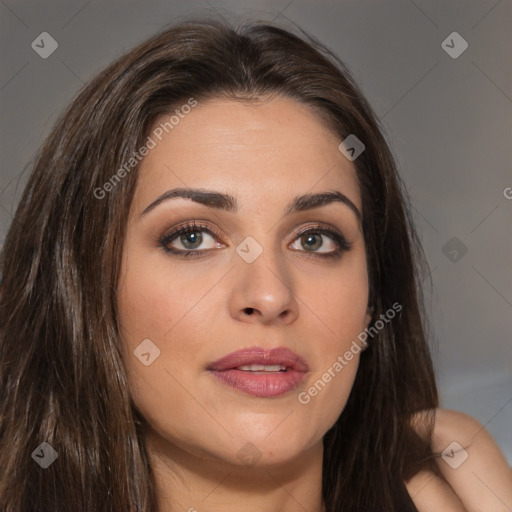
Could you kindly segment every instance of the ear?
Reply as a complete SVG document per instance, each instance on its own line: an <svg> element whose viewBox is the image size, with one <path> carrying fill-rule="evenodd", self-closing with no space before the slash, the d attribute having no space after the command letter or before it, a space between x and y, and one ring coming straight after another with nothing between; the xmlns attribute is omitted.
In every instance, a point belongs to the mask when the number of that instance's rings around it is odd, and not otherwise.
<svg viewBox="0 0 512 512"><path fill-rule="evenodd" d="M365 328L369 328L368 327L373 317L374 308L372 306L368 306L367 311L367 313L365 319Z"/></svg>
<svg viewBox="0 0 512 512"><path fill-rule="evenodd" d="M368 306L367 311L367 313L365 319L365 330L367 329L373 317L373 311L374 311L373 307ZM362 348L362 352L363 351L367 349L369 345L368 344L364 344L366 345Z"/></svg>

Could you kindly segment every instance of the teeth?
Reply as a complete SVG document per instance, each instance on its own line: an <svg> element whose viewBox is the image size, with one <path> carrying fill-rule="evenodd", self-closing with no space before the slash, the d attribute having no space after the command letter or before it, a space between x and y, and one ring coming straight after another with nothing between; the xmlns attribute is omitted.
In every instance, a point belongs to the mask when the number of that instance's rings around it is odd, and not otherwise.
<svg viewBox="0 0 512 512"><path fill-rule="evenodd" d="M286 366L278 364L279 365L269 365L251 364L253 365L248 365L240 366L236 368L237 370L250 371L260 371L273 372L284 371L286 370Z"/></svg>

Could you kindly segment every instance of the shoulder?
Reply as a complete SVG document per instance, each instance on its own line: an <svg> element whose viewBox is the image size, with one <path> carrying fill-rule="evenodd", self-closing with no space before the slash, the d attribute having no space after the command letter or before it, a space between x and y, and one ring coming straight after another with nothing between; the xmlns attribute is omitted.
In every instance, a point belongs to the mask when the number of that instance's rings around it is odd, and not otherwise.
<svg viewBox="0 0 512 512"><path fill-rule="evenodd" d="M435 409L434 437L438 436L440 441L451 436L459 436L463 440L470 442L474 440L479 433L490 438L490 434L487 432L482 424L472 417L464 413L458 411L446 409Z"/></svg>
<svg viewBox="0 0 512 512"><path fill-rule="evenodd" d="M451 410L437 409L428 413L434 414L434 423L431 443L434 453L438 454L437 462L443 478L427 471L418 473L406 484L409 492L420 512L433 510L441 505L443 510L452 511L487 512L508 511L512 509L512 470L493 438L482 424L467 414ZM419 414L414 424L422 432L422 419L427 412Z"/></svg>
<svg viewBox="0 0 512 512"><path fill-rule="evenodd" d="M496 466L510 473L511 469L492 436L480 422L468 415L458 411L443 409L437 409L435 413L435 420L432 441L432 448L435 453L439 453L446 464L440 465L443 469L447 467L452 470L462 468L466 465L476 471L477 465L483 469L482 462L486 461L486 466Z"/></svg>

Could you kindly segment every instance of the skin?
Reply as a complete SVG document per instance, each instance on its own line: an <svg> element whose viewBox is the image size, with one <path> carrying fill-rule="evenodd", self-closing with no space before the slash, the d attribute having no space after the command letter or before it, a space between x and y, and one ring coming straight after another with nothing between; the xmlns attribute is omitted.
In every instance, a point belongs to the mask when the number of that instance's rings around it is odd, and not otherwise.
<svg viewBox="0 0 512 512"><path fill-rule="evenodd" d="M248 102L219 99L199 103L143 159L127 224L118 297L121 331L134 403L151 426L146 441L155 477L160 512L231 510L254 512L324 511L321 495L322 439L344 408L358 368L359 353L307 404L300 403L297 396L320 379L368 325L368 277L364 241L358 216L344 203L334 202L311 210L284 215L283 208L299 195L339 190L361 211L361 197L353 165L338 151L339 140L309 108L290 99L277 98ZM275 398L258 398L228 387L207 371L208 364L236 350L256 346L270 348L285 346L305 358L310 369L299 388ZM422 473L406 484L421 512L434 510L432 503L457 506L458 497L449 484ZM144 214L144 210L167 190L181 187L228 193L238 201L238 211L227 212L183 198L168 199ZM189 221L196 221L219 233L212 236L200 228L191 230L204 238L190 250L205 251L196 258L166 253L159 240ZM335 259L322 258L319 254L337 251L337 243L326 234L314 236L315 248L308 247L298 233L301 228L320 226L342 234L352 246ZM248 264L235 250L249 235L264 249L259 258ZM134 356L134 350L147 338L161 351L148 367ZM255 465L247 465L239 456L240 449L254 456ZM166 246L186 250L179 236Z"/></svg>

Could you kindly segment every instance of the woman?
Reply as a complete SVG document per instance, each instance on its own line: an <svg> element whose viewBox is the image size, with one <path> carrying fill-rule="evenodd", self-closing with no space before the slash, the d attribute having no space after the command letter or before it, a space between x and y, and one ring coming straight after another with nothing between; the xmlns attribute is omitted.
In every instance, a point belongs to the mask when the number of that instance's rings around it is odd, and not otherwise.
<svg viewBox="0 0 512 512"><path fill-rule="evenodd" d="M505 510L512 505L510 469L489 434L475 420L456 412L440 411L430 356L422 326L417 265L421 255L393 160L373 113L342 64L317 43L271 26L252 24L236 30L214 22L192 22L170 28L126 54L88 84L64 114L43 147L19 205L2 252L1 318L0 501L3 511L196 511L223 510L270 511Z"/></svg>

